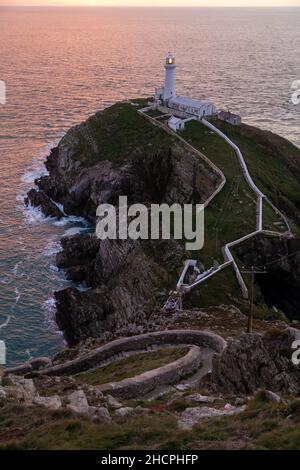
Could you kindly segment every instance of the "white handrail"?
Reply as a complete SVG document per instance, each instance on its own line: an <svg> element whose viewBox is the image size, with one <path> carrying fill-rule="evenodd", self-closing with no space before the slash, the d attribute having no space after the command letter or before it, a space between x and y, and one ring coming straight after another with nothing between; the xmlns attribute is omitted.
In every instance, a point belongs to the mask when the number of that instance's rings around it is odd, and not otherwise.
<svg viewBox="0 0 300 470"><path fill-rule="evenodd" d="M284 221L288 229L288 236L292 235L289 223L287 219L281 212L255 184L249 172L247 165L241 152L238 146L233 142L219 129L203 118L202 123L207 127L217 134L233 148L237 156L241 166L243 174L248 184L257 196L256 230L234 241L228 243L223 247L225 262L221 265L190 285L185 285L184 281L187 271L190 266L195 266L195 260L187 260L179 279L176 288L177 290L187 292L205 281L226 267L232 264L244 297L248 299L248 290L237 264L229 248L231 248L256 235L261 234L283 237L287 235L281 233L263 230L263 200L265 200L272 208ZM149 107L137 111L155 125L162 128L167 132L183 142L185 146L189 148L200 156L204 160L221 176L222 180L216 191L203 203L205 208L211 201L222 189L226 182L225 176L221 170L203 154L175 132L170 129L160 122L145 113L153 108Z"/></svg>

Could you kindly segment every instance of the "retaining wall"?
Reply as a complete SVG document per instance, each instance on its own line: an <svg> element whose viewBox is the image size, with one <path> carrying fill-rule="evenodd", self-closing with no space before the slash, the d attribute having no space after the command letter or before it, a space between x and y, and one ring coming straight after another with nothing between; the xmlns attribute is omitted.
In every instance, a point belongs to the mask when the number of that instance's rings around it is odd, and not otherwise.
<svg viewBox="0 0 300 470"><path fill-rule="evenodd" d="M149 333L132 337L119 339L111 342L94 350L83 356L67 362L66 363L53 366L37 371L36 374L49 375L53 376L74 374L92 369L103 362L109 360L109 358L123 352L144 350L148 347L152 346L179 345L191 345L209 349L217 353L222 352L226 345L226 341L218 335L210 332L193 330L169 330L167 331Z"/></svg>

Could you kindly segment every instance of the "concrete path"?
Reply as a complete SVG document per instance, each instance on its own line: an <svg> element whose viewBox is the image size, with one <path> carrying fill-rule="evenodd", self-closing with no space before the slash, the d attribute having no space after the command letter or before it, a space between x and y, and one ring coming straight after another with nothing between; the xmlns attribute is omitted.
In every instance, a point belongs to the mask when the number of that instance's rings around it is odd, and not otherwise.
<svg viewBox="0 0 300 470"><path fill-rule="evenodd" d="M248 289L235 260L231 252L231 248L254 236L261 234L265 234L273 236L288 237L292 236L291 228L287 219L282 213L255 184L248 169L247 165L241 151L237 145L228 138L225 134L212 124L203 118L200 122L222 138L228 145L232 147L236 154L244 176L251 190L253 190L257 197L256 231L250 233L237 240L228 243L223 247L224 257L224 263L218 267L209 269L206 274L198 277L194 283L187 285L184 281L189 268L195 268L197 260L187 260L179 278L176 288L176 292L180 294L184 294L203 283L222 270L230 265L232 265L243 294L244 298L248 298ZM168 126L160 122L157 122L157 118L153 118L146 114L151 108L151 106L137 111L155 125L162 128L167 132L171 134L181 141L195 153L196 153L210 165L222 178L220 185L212 195L204 202L204 208L210 203L223 188L226 182L225 176L221 170L203 154L175 132L168 128ZM283 234L281 233L263 230L263 201L267 202L277 215L281 217L287 228L287 233ZM172 295L165 304L166 309L169 305L174 304Z"/></svg>

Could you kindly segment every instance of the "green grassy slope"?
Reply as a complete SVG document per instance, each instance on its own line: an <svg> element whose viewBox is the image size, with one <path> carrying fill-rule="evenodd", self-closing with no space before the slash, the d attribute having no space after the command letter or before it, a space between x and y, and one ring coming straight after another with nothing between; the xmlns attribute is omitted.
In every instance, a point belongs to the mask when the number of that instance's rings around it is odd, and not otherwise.
<svg viewBox="0 0 300 470"><path fill-rule="evenodd" d="M213 259L223 263L222 247L227 243L254 231L256 227L256 196L247 183L243 175L236 155L233 149L217 135L198 122L192 120L181 134L186 140L202 152L223 171L227 181L225 186L205 211L205 244L203 250L198 253L198 258L208 269L213 263ZM213 123L241 148L253 179L263 192L282 210L295 217L300 194L300 150L282 138L247 126L241 126L235 127L219 121ZM206 307L220 303L228 303L229 299L236 299L237 303L242 310L247 310L247 306L243 300L232 269L228 268L199 287L186 300L186 305ZM263 204L264 228L273 231L285 231L286 228L281 219L265 201ZM257 316L271 315L262 300L262 304L257 309ZM298 227L293 224L293 229L299 231ZM191 257L195 258L195 253L191 253ZM246 275L245 282L249 281Z"/></svg>
<svg viewBox="0 0 300 470"><path fill-rule="evenodd" d="M300 149L288 141L275 134L268 132L246 125L239 126L235 126L219 121L213 123L238 145L243 154L251 174L255 182L258 186L272 201L279 209L287 213L287 215L293 219L298 215L300 208Z"/></svg>
<svg viewBox="0 0 300 470"><path fill-rule="evenodd" d="M65 139L71 138L74 133L77 141L75 159L80 161L83 166L90 166L94 165L101 160L109 160L115 163L116 165L121 163L132 156L138 155L147 148L147 153L154 152L167 148L171 145L174 139L163 131L153 126L137 113L138 106L134 106L128 102L122 102L114 105L98 113L91 117L85 122L73 128L70 135L66 135ZM133 101L141 107L146 106L146 100L135 100Z"/></svg>

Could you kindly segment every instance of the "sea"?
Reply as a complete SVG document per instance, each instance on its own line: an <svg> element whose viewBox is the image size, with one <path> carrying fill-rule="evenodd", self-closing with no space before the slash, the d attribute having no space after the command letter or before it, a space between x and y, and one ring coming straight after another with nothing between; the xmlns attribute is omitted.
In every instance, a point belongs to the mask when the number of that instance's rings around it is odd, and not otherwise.
<svg viewBox="0 0 300 470"><path fill-rule="evenodd" d="M155 87L162 84L164 77L164 61L167 51L176 53L178 94L208 100L218 107L240 113L245 122L282 135L300 147L300 106L292 103L293 83L300 80L300 8L257 9L253 8L172 8L96 8L92 7L72 8L0 7L0 80L6 84L6 104L0 104L0 339L6 342L8 366L12 366L37 356L51 356L65 347L64 339L55 322L54 291L70 286L64 275L55 267L55 255L60 249L61 236L92 230L82 218L66 217L59 221L44 217L38 209L25 208L23 201L27 191L34 186L34 179L46 173L43 163L46 156L70 127L85 120L88 116L120 100L152 96Z"/></svg>

